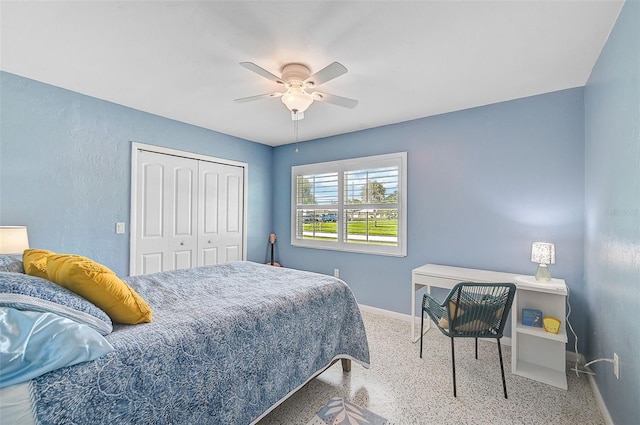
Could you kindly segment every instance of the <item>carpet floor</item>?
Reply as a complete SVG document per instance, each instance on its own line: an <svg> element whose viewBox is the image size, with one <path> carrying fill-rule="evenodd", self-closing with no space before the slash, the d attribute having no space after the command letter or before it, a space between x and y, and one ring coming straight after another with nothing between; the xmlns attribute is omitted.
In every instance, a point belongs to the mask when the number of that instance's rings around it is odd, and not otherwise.
<svg viewBox="0 0 640 425"><path fill-rule="evenodd" d="M342 397L387 419L390 425L465 424L485 424L604 425L604 421L586 377L576 377L575 372L567 372L568 390L563 390L511 374L511 348L503 345L508 399L504 399L496 343L479 340L479 359L474 359L474 339L456 340L456 364L457 398L453 398L449 339L433 328L425 335L423 359L419 359L419 343L410 343L410 323L364 311L363 315L371 354L371 369L366 369L353 362L351 373L344 374L339 362L310 382L259 422L258 425L305 425L333 397Z"/></svg>

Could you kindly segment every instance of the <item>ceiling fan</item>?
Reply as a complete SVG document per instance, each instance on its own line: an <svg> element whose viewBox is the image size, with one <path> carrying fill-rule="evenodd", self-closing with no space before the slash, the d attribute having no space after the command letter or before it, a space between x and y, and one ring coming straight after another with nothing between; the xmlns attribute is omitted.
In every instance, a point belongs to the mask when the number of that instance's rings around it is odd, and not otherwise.
<svg viewBox="0 0 640 425"><path fill-rule="evenodd" d="M315 101L321 101L352 109L358 104L357 100L312 90L316 87L346 73L348 69L338 62L334 62L312 75L308 67L299 63L291 63L283 66L281 78L251 62L241 62L239 65L287 88L285 92L276 92L236 99L237 102L245 102L268 98L275 98L280 97L282 101L291 112L293 121L304 118L304 111Z"/></svg>

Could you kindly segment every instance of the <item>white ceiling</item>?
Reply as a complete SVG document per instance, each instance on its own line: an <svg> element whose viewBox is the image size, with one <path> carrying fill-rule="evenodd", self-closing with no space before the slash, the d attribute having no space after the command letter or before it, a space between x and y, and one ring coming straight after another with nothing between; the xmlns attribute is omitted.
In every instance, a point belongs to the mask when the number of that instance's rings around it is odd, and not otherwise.
<svg viewBox="0 0 640 425"><path fill-rule="evenodd" d="M624 2L616 0L600 1L483 1L467 1L139 1L87 1L1 2L1 70L13 73L151 113L272 146L295 142L293 124L288 110L277 98L237 104L233 99L281 90L280 86L238 65L248 60L279 76L282 66L293 61L306 64L314 73L335 60L346 66L350 72L319 87L324 92L360 100L355 110L314 101L299 126L299 140L314 139L584 85Z"/></svg>

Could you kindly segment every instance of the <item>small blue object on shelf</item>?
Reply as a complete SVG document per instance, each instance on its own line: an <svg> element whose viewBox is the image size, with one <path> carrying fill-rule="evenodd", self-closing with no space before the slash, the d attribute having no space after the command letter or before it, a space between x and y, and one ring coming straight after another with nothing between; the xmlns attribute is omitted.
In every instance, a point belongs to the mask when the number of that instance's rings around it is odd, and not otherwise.
<svg viewBox="0 0 640 425"><path fill-rule="evenodd" d="M522 324L528 326L538 327L542 327L543 322L542 319L542 313L540 310L530 309L522 309Z"/></svg>

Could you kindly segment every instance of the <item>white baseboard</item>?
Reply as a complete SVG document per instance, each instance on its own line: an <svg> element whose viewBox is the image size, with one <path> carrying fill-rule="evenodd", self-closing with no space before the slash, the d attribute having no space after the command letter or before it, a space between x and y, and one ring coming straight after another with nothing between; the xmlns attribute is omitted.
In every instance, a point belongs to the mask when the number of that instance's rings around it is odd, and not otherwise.
<svg viewBox="0 0 640 425"><path fill-rule="evenodd" d="M588 375L588 380L593 393L603 418L606 425L614 425L614 423L603 399L596 382L594 377L592 375Z"/></svg>
<svg viewBox="0 0 640 425"><path fill-rule="evenodd" d="M359 304L359 307L361 311L372 313L391 318L405 321L409 323L411 322L411 315L407 314L399 313L388 310L370 306Z"/></svg>
<svg viewBox="0 0 640 425"><path fill-rule="evenodd" d="M599 409L603 417L604 421L606 425L614 425L613 421L606 405L597 385L596 381L593 375L588 374L586 375L595 398ZM567 351L567 357L568 369L575 368L577 360L580 365L586 364L586 360L582 354L576 354L575 352L571 352ZM576 373L571 371L570 373Z"/></svg>

